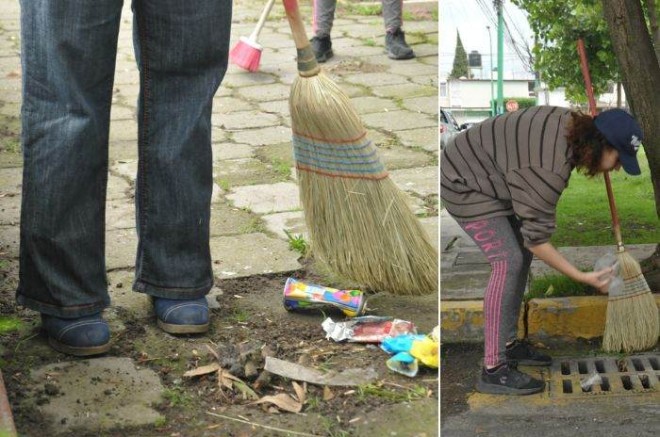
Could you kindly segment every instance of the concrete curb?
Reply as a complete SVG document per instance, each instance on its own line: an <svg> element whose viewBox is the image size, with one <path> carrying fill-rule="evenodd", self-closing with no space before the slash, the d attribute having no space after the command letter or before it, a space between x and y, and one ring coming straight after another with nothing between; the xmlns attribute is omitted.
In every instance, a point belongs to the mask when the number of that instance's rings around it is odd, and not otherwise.
<svg viewBox="0 0 660 437"><path fill-rule="evenodd" d="M528 338L532 341L546 342L551 341L575 341L579 339L594 339L602 336L604 331L608 296L582 296L573 297L538 299L532 299L522 308L519 323L519 336ZM466 342L483 342L483 330L484 324L482 300L469 300L467 301L441 301L440 311L441 325L441 341L445 343ZM660 308L660 295L655 294L656 305Z"/></svg>

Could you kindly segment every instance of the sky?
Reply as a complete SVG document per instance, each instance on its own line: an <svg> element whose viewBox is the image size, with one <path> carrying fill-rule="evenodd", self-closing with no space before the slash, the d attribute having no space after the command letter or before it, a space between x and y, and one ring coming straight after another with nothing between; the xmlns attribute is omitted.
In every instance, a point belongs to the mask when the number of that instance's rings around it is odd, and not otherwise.
<svg viewBox="0 0 660 437"><path fill-rule="evenodd" d="M492 39L492 52L493 64L497 65L497 36L496 15L492 0L440 0L440 20L439 61L440 77L444 78L451 72L456 45L456 34L458 29L466 54L474 50L482 54L483 71L473 71L477 78L489 79L490 54L488 25L490 25L490 31ZM522 46L526 42L531 49L533 43L533 35L527 21L525 12L516 7L510 0L504 0L504 18L508 23L514 39ZM505 37L504 52L504 79L533 79L533 75L527 71L514 50L507 42ZM495 22L489 20L483 8L490 9L492 18ZM494 72L494 79L498 75Z"/></svg>

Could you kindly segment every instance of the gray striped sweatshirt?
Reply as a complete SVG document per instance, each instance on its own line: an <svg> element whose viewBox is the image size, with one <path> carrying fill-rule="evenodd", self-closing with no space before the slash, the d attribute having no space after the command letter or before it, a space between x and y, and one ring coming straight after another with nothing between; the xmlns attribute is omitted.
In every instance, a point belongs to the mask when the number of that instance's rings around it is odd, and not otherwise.
<svg viewBox="0 0 660 437"><path fill-rule="evenodd" d="M572 152L566 141L567 127L571 117L570 109L548 106L537 106L490 118L457 135L444 149L441 156L441 197L447 210L457 221L462 222L515 214L522 220L522 232L526 246L534 246L548 241L555 230L555 212L560 195L566 187L573 167L570 162Z"/></svg>

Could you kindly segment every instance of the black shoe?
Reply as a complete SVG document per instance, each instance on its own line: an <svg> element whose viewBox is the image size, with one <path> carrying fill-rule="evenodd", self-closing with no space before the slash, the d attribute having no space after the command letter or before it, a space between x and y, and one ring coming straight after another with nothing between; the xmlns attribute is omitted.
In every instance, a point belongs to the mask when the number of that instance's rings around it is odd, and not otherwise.
<svg viewBox="0 0 660 437"><path fill-rule="evenodd" d="M483 368L477 384L477 390L482 393L491 394L516 395L529 395L543 391L546 382L534 378L517 370L517 363L505 363L495 368L490 370Z"/></svg>
<svg viewBox="0 0 660 437"><path fill-rule="evenodd" d="M405 40L405 34L399 27L395 31L386 33L386 53L390 59L401 60L414 58L415 56L414 52L408 45Z"/></svg>
<svg viewBox="0 0 660 437"><path fill-rule="evenodd" d="M506 347L506 357L508 361L514 361L521 365L534 366L550 366L552 362L552 358L549 356L541 353L534 349L528 341L522 340L516 340Z"/></svg>
<svg viewBox="0 0 660 437"><path fill-rule="evenodd" d="M310 39L310 43L316 58L317 62L322 63L326 62L329 58L333 57L332 44L329 34L323 36L316 36Z"/></svg>

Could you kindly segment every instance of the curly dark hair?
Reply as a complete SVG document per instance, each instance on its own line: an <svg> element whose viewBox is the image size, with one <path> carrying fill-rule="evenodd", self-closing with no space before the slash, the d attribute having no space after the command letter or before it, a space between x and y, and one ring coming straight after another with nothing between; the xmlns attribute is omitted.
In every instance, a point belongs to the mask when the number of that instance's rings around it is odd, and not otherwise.
<svg viewBox="0 0 660 437"><path fill-rule="evenodd" d="M573 151L572 164L582 173L591 177L601 173L600 165L603 153L606 149L612 148L605 138L596 127L592 117L581 112L571 112L572 119L568 126L567 142Z"/></svg>

